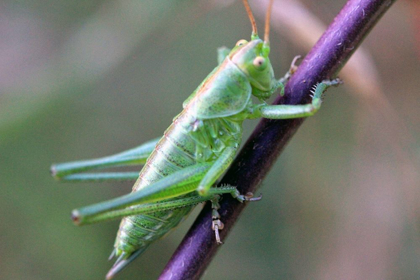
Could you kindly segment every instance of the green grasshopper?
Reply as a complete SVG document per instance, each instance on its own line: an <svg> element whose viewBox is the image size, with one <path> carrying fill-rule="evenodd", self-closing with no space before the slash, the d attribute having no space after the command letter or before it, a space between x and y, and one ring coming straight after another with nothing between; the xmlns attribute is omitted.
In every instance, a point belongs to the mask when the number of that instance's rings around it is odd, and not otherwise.
<svg viewBox="0 0 420 280"><path fill-rule="evenodd" d="M254 197L250 194L243 195L233 186L216 187L215 183L231 164L236 154L242 138L242 124L244 120L257 118L282 119L299 118L313 115L321 107L321 95L329 86L338 84L340 80L324 81L314 86L312 103L304 105L267 105L264 101L273 95L276 90L280 88L280 94L284 94L284 84L295 69L294 62L286 76L279 80L275 79L273 69L269 59L269 25L272 1L267 11L264 42L258 36L256 24L247 0L243 1L252 25L251 41L239 40L232 50L221 48L218 52L219 65L213 70L183 104L183 110L164 133L162 138L153 140L133 149L114 155L97 159L57 164L52 166L51 170L54 177L61 180L74 181L136 180L131 193L115 199L78 209L72 211L72 219L78 225L83 225L123 217L110 258L117 257L116 262L107 275L107 280L111 278L142 253L153 242L178 225L197 203L211 201L213 212L212 228L215 232L215 241L220 244L219 230L223 230L223 224L217 210L219 197L224 194L229 194L241 202L258 200L262 197ZM85 171L101 168L145 164L140 173L132 172L85 173ZM254 104L250 98L253 94L261 103Z"/></svg>

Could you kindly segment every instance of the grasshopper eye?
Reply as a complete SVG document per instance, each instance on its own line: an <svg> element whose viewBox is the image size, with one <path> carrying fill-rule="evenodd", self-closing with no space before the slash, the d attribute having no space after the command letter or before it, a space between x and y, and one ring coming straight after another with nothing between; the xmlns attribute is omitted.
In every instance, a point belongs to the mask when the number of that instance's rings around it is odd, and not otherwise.
<svg viewBox="0 0 420 280"><path fill-rule="evenodd" d="M236 44L236 46L241 46L249 42L243 39L241 40L239 40Z"/></svg>
<svg viewBox="0 0 420 280"><path fill-rule="evenodd" d="M267 65L266 60L264 57L260 56L256 57L253 61L253 64L256 68L260 70L264 70L265 69Z"/></svg>

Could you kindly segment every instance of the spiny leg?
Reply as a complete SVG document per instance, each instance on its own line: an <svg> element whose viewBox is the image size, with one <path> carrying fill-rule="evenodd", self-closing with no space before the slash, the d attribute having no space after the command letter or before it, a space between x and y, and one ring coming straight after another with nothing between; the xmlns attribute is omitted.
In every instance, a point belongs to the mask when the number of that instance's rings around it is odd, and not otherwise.
<svg viewBox="0 0 420 280"><path fill-rule="evenodd" d="M212 164L206 163L193 165L173 173L152 184L147 188L107 201L75 210L73 211L72 216L74 222L79 225L105 220L113 217L111 212L135 205L157 202L190 193L196 190L198 184L210 168Z"/></svg>
<svg viewBox="0 0 420 280"><path fill-rule="evenodd" d="M252 194L240 195L235 187L225 186L226 187L211 188L207 196L201 196L197 194L180 198L171 198L173 199L148 203L136 204L131 206L127 205L121 208L107 209L109 210L99 212L98 205L94 205L79 209L73 211L73 218L76 224L81 225L85 225L132 215L146 214L151 213L188 206L195 205L210 200L219 195L224 194L230 194L235 198L241 202L248 201L253 201L260 200L261 197L252 198ZM193 179L192 182L184 181L178 184L178 186L184 183L183 187L193 190L197 184ZM109 205L110 201L100 203L102 204L106 203ZM122 197L116 199L117 201L121 201ZM176 182L172 181L176 185ZM94 211L92 213L92 207Z"/></svg>
<svg viewBox="0 0 420 280"><path fill-rule="evenodd" d="M247 194L243 195L240 194L236 187L228 185L222 185L224 186L210 188L207 194L208 197L225 194L230 194L233 198L237 199L240 203L251 201L257 201L261 200L262 196L261 195L258 197L254 197L253 193L249 192Z"/></svg>
<svg viewBox="0 0 420 280"><path fill-rule="evenodd" d="M190 166L169 175L154 183L147 188L104 202L74 210L72 216L74 222L80 225L109 219L115 216L113 212L130 206L156 202L180 196L198 190L200 195L206 197L216 194L225 193L230 193L239 200L244 201L248 199L240 194L235 188L227 190L226 188L213 188L209 191L211 187L215 182L231 163L236 153L236 149L232 147L228 147L215 163L203 163Z"/></svg>
<svg viewBox="0 0 420 280"><path fill-rule="evenodd" d="M135 172L113 172L91 173L87 173L73 174L65 176L59 179L68 182L91 182L114 181L132 181L136 180L139 176L139 172Z"/></svg>
<svg viewBox="0 0 420 280"><path fill-rule="evenodd" d="M132 180L138 177L138 172L119 172L97 173L81 173L89 170L120 166L137 165L144 164L148 157L155 147L160 138L157 138L143 144L135 148L113 155L96 159L78 161L56 164L51 167L51 173L56 179L68 181L75 181L120 180Z"/></svg>
<svg viewBox="0 0 420 280"><path fill-rule="evenodd" d="M101 213L90 217L88 220L85 219L82 224L90 224L113 219L134 215L147 214L174 209L198 204L212 199L214 195L206 197L195 195L181 198L176 198L160 202L147 203L143 204L135 205L128 207L124 208Z"/></svg>
<svg viewBox="0 0 420 280"><path fill-rule="evenodd" d="M255 105L253 114L249 116L249 118L262 117L270 119L289 119L305 117L311 116L317 112L320 109L322 100L321 99L323 93L328 87L338 85L342 83L342 81L338 79L332 80L326 80L316 85L312 91L312 96L313 98L311 104L301 105L259 105Z"/></svg>

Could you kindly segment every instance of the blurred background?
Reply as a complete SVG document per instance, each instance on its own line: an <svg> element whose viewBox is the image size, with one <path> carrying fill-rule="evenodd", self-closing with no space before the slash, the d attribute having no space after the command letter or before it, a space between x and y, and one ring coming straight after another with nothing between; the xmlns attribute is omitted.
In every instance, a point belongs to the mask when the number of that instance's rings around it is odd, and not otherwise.
<svg viewBox="0 0 420 280"><path fill-rule="evenodd" d="M69 218L72 209L109 199L129 192L133 183L59 183L49 176L49 168L52 163L104 156L130 148L162 134L176 114L181 111L181 104L216 65L216 49L224 45L231 47L240 39L250 39L251 28L241 1L141 1L137 0L103 1L24 0L0 2L0 212L0 279L102 279L112 264L108 262L119 221L115 221L82 227L75 227ZM401 1L396 3L371 32L357 53L340 75L346 84L328 91L322 110L314 117L307 120L292 140L260 188L265 199L248 207L205 274L204 279L420 279L419 209L420 109L420 8L419 1ZM344 0L295 1L277 0L273 11L271 39L272 51L271 58L277 78L283 76L294 56L306 53L344 4ZM200 209L199 205L195 212L172 234L153 245L121 274L119 279L156 279ZM250 1L260 27L263 31L263 15L267 1ZM257 123L249 120L245 128L245 140Z"/></svg>

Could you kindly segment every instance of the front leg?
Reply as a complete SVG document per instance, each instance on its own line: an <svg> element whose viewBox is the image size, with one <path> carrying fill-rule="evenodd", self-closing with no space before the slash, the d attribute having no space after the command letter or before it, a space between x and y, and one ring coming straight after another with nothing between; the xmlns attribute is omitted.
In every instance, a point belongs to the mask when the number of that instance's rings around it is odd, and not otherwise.
<svg viewBox="0 0 420 280"><path fill-rule="evenodd" d="M333 80L326 80L316 85L314 88L312 97L313 97L311 104L301 105L268 105L262 104L254 105L253 112L249 116L249 118L256 118L261 117L271 119L289 119L306 117L311 116L317 112L320 109L322 101L321 99L322 95L328 87L342 83L338 78Z"/></svg>
<svg viewBox="0 0 420 280"><path fill-rule="evenodd" d="M302 56L298 55L296 56L295 56L291 63L290 67L288 71L285 75L285 76L279 79L279 82L283 84L284 85L297 70L298 68L298 66L296 66L296 62L302 58L300 57ZM283 95L282 93L281 95Z"/></svg>

